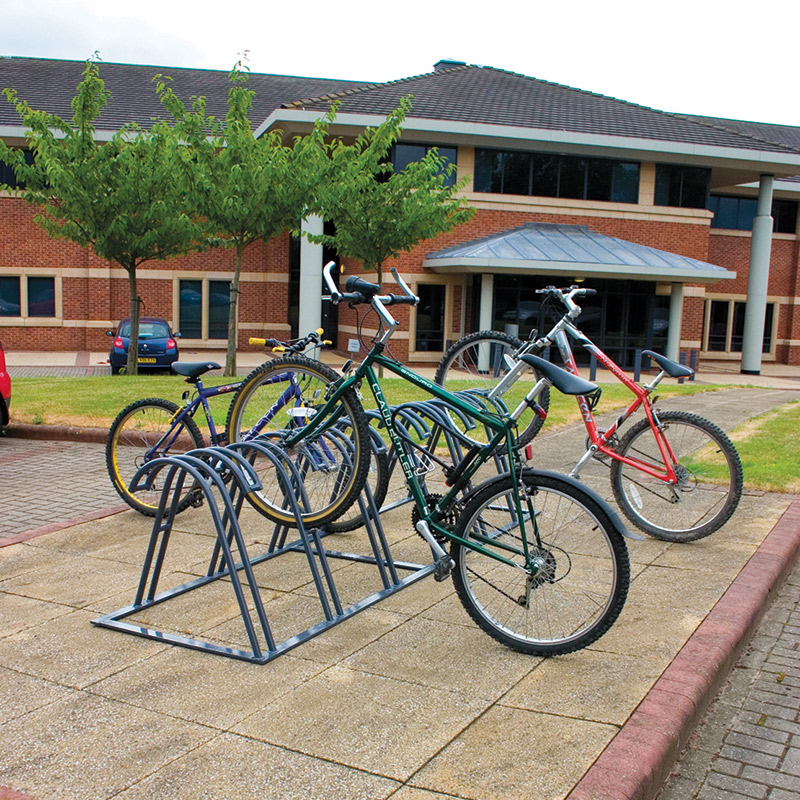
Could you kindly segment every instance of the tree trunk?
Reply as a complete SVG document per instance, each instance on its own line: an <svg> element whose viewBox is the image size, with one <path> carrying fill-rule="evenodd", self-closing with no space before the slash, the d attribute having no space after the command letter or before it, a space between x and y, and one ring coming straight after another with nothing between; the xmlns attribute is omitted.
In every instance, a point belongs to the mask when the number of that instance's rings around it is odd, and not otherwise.
<svg viewBox="0 0 800 800"><path fill-rule="evenodd" d="M131 324L127 363L126 366L126 374L135 376L138 372L138 358L139 324L141 300L137 293L136 270L136 265L125 266L128 273L130 300L130 316Z"/></svg>
<svg viewBox="0 0 800 800"><path fill-rule="evenodd" d="M239 290L239 282L244 248L244 244L237 244L235 251L235 266L234 277L230 285L230 297L226 359L224 376L235 376L237 367L236 356L238 337L237 315Z"/></svg>

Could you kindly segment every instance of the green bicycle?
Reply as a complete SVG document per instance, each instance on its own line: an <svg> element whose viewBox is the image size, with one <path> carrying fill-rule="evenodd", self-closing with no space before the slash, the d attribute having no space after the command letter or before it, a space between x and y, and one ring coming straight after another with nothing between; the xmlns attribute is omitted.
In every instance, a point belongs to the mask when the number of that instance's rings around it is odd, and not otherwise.
<svg viewBox="0 0 800 800"><path fill-rule="evenodd" d="M619 518L597 494L569 477L524 467L518 448L517 420L536 403L537 396L551 385L568 394L589 394L596 386L534 356L532 364L542 375L517 409L485 405L477 395L450 393L386 355L386 346L398 324L386 307L395 304L416 304L417 299L395 270L391 270L404 294L379 294L381 288L355 276L348 278L344 294L332 283L330 262L323 270L332 302L371 306L383 323L370 351L359 366L347 365L341 376L327 366L300 356L289 356L261 365L244 380L231 405L227 428L230 442L266 436L279 443L303 476L310 504L302 515L305 523L322 526L343 515L364 487L370 460L370 428L359 398L361 385L366 382L395 450L413 502L415 529L428 542L436 560L438 581L451 574L458 597L471 617L485 632L511 648L535 655L557 655L583 648L603 635L617 619L626 599L631 571L624 537L639 538L628 533ZM487 443L470 446L461 461L445 470L447 490L442 497L426 494L406 437L402 437L373 367L378 365L468 416L488 432ZM292 518L264 465L258 464L265 489L253 501L265 515L281 524L292 525ZM508 471L472 487L471 478L500 451L505 455ZM297 399L277 413L288 384Z"/></svg>

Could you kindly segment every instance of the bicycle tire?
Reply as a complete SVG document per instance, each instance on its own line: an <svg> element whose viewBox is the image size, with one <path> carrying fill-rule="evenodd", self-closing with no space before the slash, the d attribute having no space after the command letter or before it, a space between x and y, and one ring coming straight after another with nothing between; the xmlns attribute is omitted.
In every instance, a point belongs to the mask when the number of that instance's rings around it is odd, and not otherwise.
<svg viewBox="0 0 800 800"><path fill-rule="evenodd" d="M690 412L676 411L659 411L656 416L667 432L667 438L678 460L679 483L675 492L669 485L615 459L611 469L612 488L617 502L627 518L640 529L657 538L673 542L689 542L710 535L727 522L738 506L742 491L743 471L737 451L726 434L712 422ZM621 440L617 449L620 455L635 457L663 470L664 464L647 418L635 424Z"/></svg>
<svg viewBox="0 0 800 800"><path fill-rule="evenodd" d="M151 489L132 493L129 489L130 482L138 468L154 458L181 454L204 446L203 436L193 419L187 416L176 431L168 438L167 447L147 455L152 446L169 430L174 416L181 407L168 400L157 398L146 398L131 403L120 412L110 427L106 442L106 467L115 490L126 503L138 512L147 516L155 516L163 486L156 478ZM178 511L184 510L192 501L193 481L184 487L184 495L179 502Z"/></svg>
<svg viewBox="0 0 800 800"><path fill-rule="evenodd" d="M528 544L540 561L541 570L529 578L521 555L518 566L510 566L453 541L450 554L456 564L452 574L456 592L467 612L482 630L508 647L532 655L549 656L569 653L587 647L610 629L624 606L631 577L626 543L601 500L574 482L552 473L524 469L520 477L530 495L542 545ZM467 502L455 533L469 540L479 534L499 543L519 544L518 527L510 500L514 478L505 474L480 486Z"/></svg>
<svg viewBox="0 0 800 800"><path fill-rule="evenodd" d="M503 359L504 354L512 356L523 347L523 342L512 335L497 331L480 331L468 335L455 342L445 353L438 365L434 381L450 391L456 392L466 390L480 394L487 394L508 370ZM529 409L521 417L518 424L518 444L523 445L531 441L540 431L544 421L540 416ZM544 410L548 411L550 400L550 388L546 387L540 394L537 401ZM475 431L465 431L466 435L478 444L484 444L487 438L477 435ZM533 370L537 381L541 377ZM513 405L523 398L521 394ZM524 383L527 392L531 387Z"/></svg>
<svg viewBox="0 0 800 800"><path fill-rule="evenodd" d="M302 440L286 454L301 473L309 505L301 515L304 525L323 526L341 517L357 499L366 482L370 461L368 420L353 389L342 394L338 408L329 415L332 425L324 425L306 440ZM248 375L233 397L226 422L229 443L244 440L251 436L268 438L278 443L288 435L296 433L324 402L330 385L341 378L331 367L298 355L290 355L262 364ZM295 516L286 506L281 485L274 473L275 463L264 457L256 457L256 468L262 480L263 488L247 497L254 507L273 521L291 526L296 526ZM285 400L286 392L295 392L293 399ZM352 431L348 436L338 433L335 429Z"/></svg>

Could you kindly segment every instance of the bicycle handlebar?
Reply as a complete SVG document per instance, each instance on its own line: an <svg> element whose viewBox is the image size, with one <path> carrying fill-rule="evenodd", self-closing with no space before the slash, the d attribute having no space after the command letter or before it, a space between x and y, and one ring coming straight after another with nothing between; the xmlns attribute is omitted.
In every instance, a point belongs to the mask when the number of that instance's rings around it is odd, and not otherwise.
<svg viewBox="0 0 800 800"><path fill-rule="evenodd" d="M305 336L295 340L284 341L275 339L269 339L254 337L250 337L248 341L249 344L258 346L269 347L278 352L290 352L295 353L300 352L306 348L310 343L318 346L331 345L331 341L322 338L324 332L321 327Z"/></svg>
<svg viewBox="0 0 800 800"><path fill-rule="evenodd" d="M379 294L380 286L370 283L362 278L355 276L350 276L346 281L345 292L340 292L333 281L331 271L336 262L330 261L323 267L323 276L330 292L329 300L335 304L344 301L352 305L380 303L384 306L398 304L416 305L419 301L399 274L395 268L390 269L393 276L404 294Z"/></svg>
<svg viewBox="0 0 800 800"><path fill-rule="evenodd" d="M582 288L574 285L563 289L560 289L553 286L548 286L543 289L536 289L536 294L546 294L551 298L559 300L567 307L570 317L574 319L581 313L581 309L575 302L573 298L578 297L585 297L597 294L597 290L590 288Z"/></svg>

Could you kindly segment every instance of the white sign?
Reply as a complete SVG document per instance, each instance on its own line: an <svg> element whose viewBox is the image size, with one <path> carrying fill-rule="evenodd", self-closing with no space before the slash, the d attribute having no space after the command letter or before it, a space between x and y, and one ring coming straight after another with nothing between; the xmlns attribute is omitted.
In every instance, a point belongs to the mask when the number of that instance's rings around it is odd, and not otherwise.
<svg viewBox="0 0 800 800"><path fill-rule="evenodd" d="M360 341L357 339L348 339L348 352L360 352Z"/></svg>

